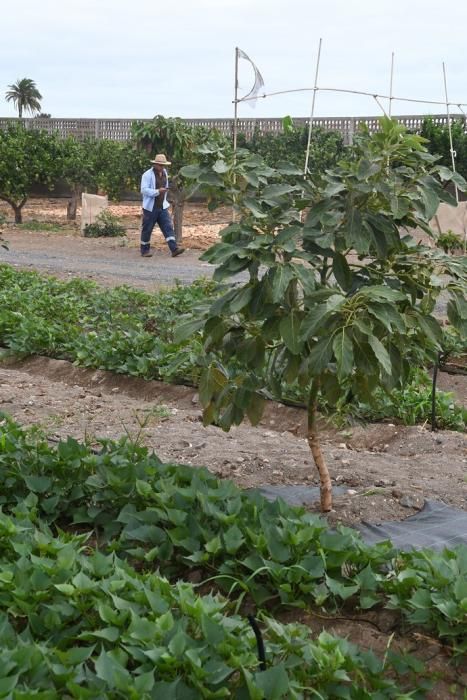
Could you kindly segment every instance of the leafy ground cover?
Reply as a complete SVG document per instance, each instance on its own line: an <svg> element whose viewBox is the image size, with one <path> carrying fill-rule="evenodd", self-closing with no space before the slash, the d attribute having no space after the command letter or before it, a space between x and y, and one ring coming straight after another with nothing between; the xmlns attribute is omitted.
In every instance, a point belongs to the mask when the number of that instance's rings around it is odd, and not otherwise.
<svg viewBox="0 0 467 700"><path fill-rule="evenodd" d="M255 637L246 620L229 612L227 601L212 595L199 596L192 585L180 581L173 585L156 573L140 573L113 554L84 551L86 536L53 535L44 525L35 522L34 499L29 498L18 506L10 517L0 516L0 532L2 569L0 602L1 650L0 693L2 697L85 698L158 698L195 700L199 698L303 698L313 695L320 697L377 698L400 698L404 679L399 682L388 675L397 668L413 670L394 654L382 661L342 640L323 634L313 642L305 628L298 625L283 625L266 616L261 622L268 651L269 668L258 669Z"/></svg>
<svg viewBox="0 0 467 700"><path fill-rule="evenodd" d="M143 377L147 379L182 378L193 380L195 372L195 353L199 353L200 345L194 337L189 343L177 344L173 342L174 327L181 314L189 312L193 306L214 293L214 285L209 282L197 282L190 286L183 286L153 295L127 287L104 289L91 282L77 279L66 283L31 272L20 272L3 265L0 269L1 305L0 335L3 344L19 355L39 354L76 361L80 365L112 370L119 373Z"/></svg>
<svg viewBox="0 0 467 700"><path fill-rule="evenodd" d="M204 470L162 463L155 455L129 441L104 442L97 451L70 439L52 448L37 430L25 430L4 416L0 432L1 513L0 518L0 603L1 647L0 695L4 697L73 697L188 698L368 698L424 697L427 685L420 662L410 656L403 659L388 649L382 660L326 633L312 640L308 629L298 624L281 624L270 616L292 606L334 612L347 609L397 609L403 629L416 625L443 639L457 657L466 650L467 550L460 548L438 554L428 551L400 555L389 543L368 548L352 530L341 528L333 532L316 516L280 502L270 503L254 493L246 494L227 481L219 481ZM266 667L259 665L254 634L245 618L247 609L253 610L260 622L267 653ZM196 571L198 587L181 581ZM222 590L227 599L213 593Z"/></svg>

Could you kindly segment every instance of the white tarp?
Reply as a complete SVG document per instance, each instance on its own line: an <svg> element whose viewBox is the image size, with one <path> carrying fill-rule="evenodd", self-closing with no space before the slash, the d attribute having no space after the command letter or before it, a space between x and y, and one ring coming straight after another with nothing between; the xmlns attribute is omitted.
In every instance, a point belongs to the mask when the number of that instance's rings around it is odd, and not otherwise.
<svg viewBox="0 0 467 700"><path fill-rule="evenodd" d="M108 207L108 197L93 194L83 193L82 196L81 221L81 233L83 233L85 225L94 223L96 218L102 211Z"/></svg>

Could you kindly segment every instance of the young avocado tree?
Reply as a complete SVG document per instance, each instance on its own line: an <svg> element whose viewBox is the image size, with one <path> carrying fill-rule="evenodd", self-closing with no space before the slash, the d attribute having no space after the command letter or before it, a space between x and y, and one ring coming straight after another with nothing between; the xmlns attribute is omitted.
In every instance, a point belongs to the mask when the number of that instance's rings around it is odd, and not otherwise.
<svg viewBox="0 0 467 700"><path fill-rule="evenodd" d="M21 125L16 125L0 131L0 198L8 203L14 211L15 223L22 223L22 210L33 186L37 183L53 186L56 179L60 174L60 145L58 137L48 134L44 131L28 130Z"/></svg>
<svg viewBox="0 0 467 700"><path fill-rule="evenodd" d="M150 122L135 122L132 126L132 136L138 147L147 154L146 169L150 167L149 159L154 157L157 153L165 153L168 160L172 163L169 169L170 181L170 187L169 198L174 207L174 226L177 243L181 242L182 238L184 206L191 193L190 188L187 188L187 181L181 173L182 167L194 162L197 156L199 161L203 146L207 142L216 142L219 147L227 148L227 140L220 133L214 132L202 127L189 125L179 118L168 118L158 115Z"/></svg>
<svg viewBox="0 0 467 700"><path fill-rule="evenodd" d="M225 430L241 423L246 415L254 425L260 420L266 396L280 396L286 386L298 385L306 398L308 417L308 444L319 472L322 512L332 509L332 484L319 441L318 401L333 406L351 396L371 404L377 386L389 392L405 383L411 364L432 361L443 342L442 323L433 312L441 292L449 295L448 312L450 320L467 336L467 262L420 243L414 233L416 227L431 235L428 224L441 200L456 203L443 188L443 181L453 180L463 189L464 179L435 164L436 159L427 152L420 137L408 134L396 123L384 117L376 134L361 133L340 164L327 172L304 179L299 169L284 162L271 169L257 156L240 150L235 161L221 150L211 168L192 166L182 169L183 176L196 179L213 205L227 202L236 207L238 220L222 230L221 240L204 253L201 258L217 266L213 277L226 284L220 297L179 328L178 339L202 329L205 351L199 392L205 424L215 423Z"/></svg>

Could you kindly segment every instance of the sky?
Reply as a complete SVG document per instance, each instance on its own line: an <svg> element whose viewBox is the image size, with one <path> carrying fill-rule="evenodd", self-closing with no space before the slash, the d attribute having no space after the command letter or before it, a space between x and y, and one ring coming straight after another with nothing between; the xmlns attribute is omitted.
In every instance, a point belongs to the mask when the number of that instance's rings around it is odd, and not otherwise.
<svg viewBox="0 0 467 700"><path fill-rule="evenodd" d="M444 102L443 61L445 65L449 100L454 103L467 103L467 2L441 3L437 0L318 0L175 0L168 2L141 0L133 4L122 0L24 0L20 3L3 0L0 10L0 117L17 116L13 104L3 99L9 85L24 77L33 79L42 95L42 111L56 117L149 119L158 114L181 118L229 117L233 115L235 47L243 49L263 75L266 93L314 87L320 38L322 42L317 87L359 91L389 95L391 64L394 53L393 96ZM309 117L312 107L312 91L307 91L260 98L253 109L246 101L238 105L238 117ZM373 97L320 90L316 93L314 112L316 117L380 115L382 110ZM445 113L447 107L393 101L392 115ZM254 83L253 69L247 60L239 60L239 97L248 93ZM461 113L459 108L450 107L452 113ZM388 100L379 100L387 110Z"/></svg>

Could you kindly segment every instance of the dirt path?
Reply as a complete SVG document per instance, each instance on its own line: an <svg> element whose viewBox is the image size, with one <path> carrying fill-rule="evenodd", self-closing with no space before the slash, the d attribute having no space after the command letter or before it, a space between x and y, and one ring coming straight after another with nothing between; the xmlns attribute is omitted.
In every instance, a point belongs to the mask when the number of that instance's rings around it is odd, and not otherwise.
<svg viewBox="0 0 467 700"><path fill-rule="evenodd" d="M8 244L8 251L0 247L0 261L25 269L33 269L65 279L74 276L86 277L106 286L127 284L150 291L156 287L174 284L176 280L188 284L200 277L211 277L214 267L198 260L201 252L218 239L218 232L229 221L229 211L225 209L210 213L201 205L191 204L186 207L183 244L187 250L182 257L172 259L161 234L156 228L152 237L152 246L155 252L154 257L144 259L139 255L140 221L140 205L136 203L123 203L109 207L119 218L127 230L127 238L85 238L80 235L79 223L66 222L66 200L56 200L32 199L25 205L23 213L24 225L16 226L9 220L2 233ZM11 213L4 203L0 203L0 212L11 218Z"/></svg>
<svg viewBox="0 0 467 700"><path fill-rule="evenodd" d="M271 484L304 484L310 486L318 484L304 435L305 416L303 411L271 403L262 424L257 429L245 424L226 434L214 426L202 427L200 408L195 390L188 387L168 385L115 375L109 372L87 370L75 367L68 362L39 358L33 358L18 364L0 366L0 407L24 425L40 424L55 439L71 435L80 440L94 441L98 438L118 438L123 434L148 446L163 460L207 467L216 475L232 479L241 487L248 488ZM424 428L380 424L341 432L329 427L324 432L324 450L334 484L342 487L342 495L336 497L335 513L330 518L350 524L363 520L401 519L413 513L422 506L425 498L442 500L458 507L467 508L467 436L447 431L434 434Z"/></svg>

